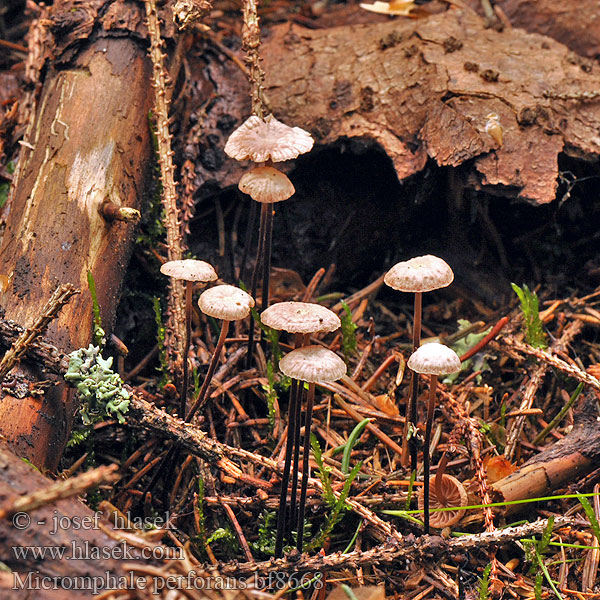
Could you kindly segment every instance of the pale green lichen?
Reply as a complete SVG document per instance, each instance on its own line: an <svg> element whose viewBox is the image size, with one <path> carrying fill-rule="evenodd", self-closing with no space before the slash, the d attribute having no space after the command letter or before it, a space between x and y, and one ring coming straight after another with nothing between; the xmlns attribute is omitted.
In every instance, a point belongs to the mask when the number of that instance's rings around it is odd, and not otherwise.
<svg viewBox="0 0 600 600"><path fill-rule="evenodd" d="M81 401L80 413L84 424L89 425L105 418L116 418L120 424L125 422L125 415L128 411L130 394L123 386L123 382L118 374L112 370L112 357L105 359L101 357L99 347L91 345L87 349L82 348L69 354L69 365L64 379L76 387Z"/></svg>

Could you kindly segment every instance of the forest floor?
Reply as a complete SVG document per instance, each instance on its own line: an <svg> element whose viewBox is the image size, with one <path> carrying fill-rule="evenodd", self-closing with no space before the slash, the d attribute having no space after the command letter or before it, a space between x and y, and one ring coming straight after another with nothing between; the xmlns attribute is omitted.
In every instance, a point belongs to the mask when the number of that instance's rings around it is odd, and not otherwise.
<svg viewBox="0 0 600 600"><path fill-rule="evenodd" d="M130 422L98 421L69 447L62 461L63 474L73 475L85 467L118 463L120 480L86 496L90 507L113 511L131 524L167 522L163 528L136 531L142 539L183 549L185 560L165 562L148 570L154 577L181 577L207 564L238 583L224 586L253 597L293 595L305 599L427 598L600 598L597 577L600 560L600 440L597 405L600 384L600 269L596 256L598 240L588 207L591 183L576 186L565 174L559 198L551 208L519 208L519 231L502 223L504 207L472 224L471 241L486 231L482 255L502 258L503 280L493 283L495 270L483 261L457 272L456 284L424 297L423 339L450 345L464 359L461 374L441 381L432 435L432 474L446 451L449 455L447 470L464 488L456 521L425 536L417 498L422 494L422 434L425 428L428 382L420 382L416 480L405 460L405 404L411 377L406 365L412 346L412 296L385 288L382 279L389 253L359 265L360 276L347 277L315 259L286 261L282 233L275 243L275 265L269 301L297 300L322 303L342 317L342 332L312 337L347 360L348 376L338 383L318 385L313 420L314 439L305 528L305 556L295 555L291 533L286 562L272 562L280 481L287 431L289 380L277 371L277 346L265 341L257 347L255 365L245 368L248 323L237 324L228 338L204 414L193 423L235 456L235 461L212 463L182 449L175 464L157 477L157 469L170 449L163 438ZM171 414L177 413L178 393L161 364L160 319L156 319L151 298L164 299L165 285L158 270L166 255L150 217L143 225L119 311L116 332L130 349L127 359L113 353L124 381L138 394ZM205 200L196 210L197 228L207 233L192 251L208 250L215 263L236 272L244 244L222 252L217 241L232 238L230 205L238 199L229 190L223 197L226 219L219 218L220 204ZM215 347L218 323L194 309L191 358L196 395ZM27 22L10 13L3 15L3 37L17 45L3 66L6 83L19 68ZM304 25L329 26L326 3L296 3L292 19ZM19 131L0 131L1 178L9 184ZM290 2L269 2L263 15L266 24L289 19ZM224 32L239 36L239 24L231 6L217 3ZM528 280L540 304L525 290L525 309L506 282ZM584 231L579 258L571 242L575 226ZM364 18L350 5L337 8L352 22ZM486 291L473 289L478 270L486 277ZM521 252L526 237L543 258ZM514 488L503 483L512 472L522 473ZM524 224L524 216L538 210L537 225ZM539 464L542 481L522 466ZM544 228L553 230L541 245L534 242ZM288 351L293 341L282 336L278 348ZM191 585L184 596L203 597ZM135 299L142 299L143 308L133 308ZM343 584L342 596L330 590ZM426 250L426 240L415 246Z"/></svg>

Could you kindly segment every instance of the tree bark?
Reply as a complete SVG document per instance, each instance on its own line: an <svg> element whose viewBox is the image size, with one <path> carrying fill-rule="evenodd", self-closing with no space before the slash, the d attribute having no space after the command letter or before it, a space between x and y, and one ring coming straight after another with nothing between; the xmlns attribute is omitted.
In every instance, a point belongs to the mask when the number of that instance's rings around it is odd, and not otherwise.
<svg viewBox="0 0 600 600"><path fill-rule="evenodd" d="M14 186L5 232L0 248L0 272L8 278L8 288L1 294L1 303L7 317L27 327L59 283L70 283L85 291L68 304L49 328L47 338L65 352L88 345L92 331L92 300L87 288L87 270L94 276L104 327L110 329L114 317L123 276L134 240L135 224L105 220L99 210L103 202L110 201L117 205L141 209L147 187L151 154L148 119L151 103L149 62L143 48L131 38L98 37L87 41L79 52L71 45L61 50L62 38L57 40L54 49L55 57L48 71L30 135L20 157L19 176ZM54 469L66 442L75 405L64 384L53 387L44 394L33 394L41 373L21 365L14 369L0 391L0 431L10 442L15 451L39 466ZM69 16L70 3L56 3L53 14L55 27ZM82 21L90 31L95 20L88 15ZM10 387L11 376L22 385Z"/></svg>
<svg viewBox="0 0 600 600"><path fill-rule="evenodd" d="M12 518L12 525L3 520L0 530L0 561L14 571L0 579L0 595L3 599L24 598L87 598L91 596L90 590L69 590L77 577L81 585L93 584L93 577L102 590L102 582L112 583L107 578L108 573L124 582L131 578L131 562L138 564L142 562L140 550L107 534L103 529L112 530L114 524L95 513L76 498L63 500L28 512L16 513ZM50 481L29 465L15 456L4 442L0 442L0 507L15 497L48 487ZM43 557L35 556L34 551L44 548L64 549L64 555L60 557L47 554Z"/></svg>
<svg viewBox="0 0 600 600"><path fill-rule="evenodd" d="M600 4L595 0L577 0L577 2L566 2L562 0L495 0L492 4L502 10L513 27L523 28L527 31L543 34L564 44L581 56L595 58L600 55ZM481 12L481 0L466 0L477 12Z"/></svg>

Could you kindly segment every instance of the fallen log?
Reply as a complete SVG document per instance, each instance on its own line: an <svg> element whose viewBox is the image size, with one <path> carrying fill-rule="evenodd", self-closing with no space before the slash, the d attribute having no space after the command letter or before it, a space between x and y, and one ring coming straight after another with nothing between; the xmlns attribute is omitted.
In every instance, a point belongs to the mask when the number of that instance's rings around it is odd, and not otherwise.
<svg viewBox="0 0 600 600"><path fill-rule="evenodd" d="M554 491L574 482L594 469L597 465L600 458L600 424L598 420L598 406L597 391L591 390L585 394L578 411L574 413L574 425L572 430L563 438L530 459L514 472L491 486L501 501L519 500L546 496ZM519 510L519 504L508 508L512 512Z"/></svg>
<svg viewBox="0 0 600 600"><path fill-rule="evenodd" d="M88 345L92 336L92 299L87 290L87 271L93 272L104 326L110 331L116 310L120 288L134 240L135 223L112 220L103 215L102 206L109 201L117 206L141 210L149 180L152 155L148 118L153 96L148 93L151 73L145 47L138 41L143 24L143 8L132 2L118 3L96 0L84 4L66 0L55 2L49 12L47 43L42 50L46 63L46 75L35 115L19 159L0 250L0 272L6 282L0 301L6 317L26 327L32 323L55 288L65 282L85 291L72 301L48 328L48 338L64 352ZM69 434L75 403L66 386L59 383L40 393L40 373L21 364L12 371L0 391L0 430L17 453L43 468L55 469Z"/></svg>
<svg viewBox="0 0 600 600"><path fill-rule="evenodd" d="M37 507L10 512L6 518L0 518L0 561L12 570L0 579L1 598L8 600L14 598L89 598L93 590L109 589L116 582L131 583L131 570L127 563L140 564L157 563L143 559L142 551L125 541L120 541L115 533L110 535L115 525L73 497ZM16 498L47 488L52 483L38 471L12 453L5 441L0 441L0 507L13 504Z"/></svg>

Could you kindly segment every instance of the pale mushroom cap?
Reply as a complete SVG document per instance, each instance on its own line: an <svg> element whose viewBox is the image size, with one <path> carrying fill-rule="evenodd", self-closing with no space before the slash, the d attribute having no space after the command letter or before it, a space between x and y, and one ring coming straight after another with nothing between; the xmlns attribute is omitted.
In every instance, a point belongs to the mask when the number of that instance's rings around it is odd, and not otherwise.
<svg viewBox="0 0 600 600"><path fill-rule="evenodd" d="M331 382L339 379L346 374L346 366L343 360L336 354L330 350L321 346L313 345L297 349L292 351L282 358L279 363L280 369L283 373L291 378L311 383L318 382Z"/></svg>
<svg viewBox="0 0 600 600"><path fill-rule="evenodd" d="M286 331L290 333L298 333L305 334L321 332L330 332L338 329L341 325L340 319L334 312L323 306L314 303L296 302L278 302L262 312L261 317L262 323L274 329Z"/></svg>
<svg viewBox="0 0 600 600"><path fill-rule="evenodd" d="M217 280L217 274L212 266L208 263L204 261L192 259L184 259L182 260L168 261L161 266L160 270L162 274L181 280L192 281L198 281L205 282Z"/></svg>
<svg viewBox="0 0 600 600"><path fill-rule="evenodd" d="M397 290L407 292L426 292L445 287L452 283L454 276L453 272L449 265L442 259L432 255L416 257L396 264L387 272L384 278L384 282L389 286Z"/></svg>
<svg viewBox="0 0 600 600"><path fill-rule="evenodd" d="M431 486L429 495L430 505L430 509L446 507L454 507L467 506L468 496L466 491L462 483L452 476L443 473L442 482L442 489L444 496L442 499L438 499L434 484ZM465 511L460 509L450 511L442 511L430 512L430 525L435 528L443 528L458 523L461 519ZM418 497L418 506L421 511L424 507L424 496L421 492Z"/></svg>
<svg viewBox="0 0 600 600"><path fill-rule="evenodd" d="M461 367L461 361L457 354L450 348L442 344L435 342L423 344L409 358L407 364L412 371L422 374L437 375L446 375L460 371Z"/></svg>
<svg viewBox="0 0 600 600"><path fill-rule="evenodd" d="M290 160L303 153L310 151L314 143L310 134L301 128L288 126L269 115L264 120L254 115L250 117L231 134L224 148L226 154L232 158L239 160L249 159L255 162L264 162L270 159L274 162Z"/></svg>
<svg viewBox="0 0 600 600"><path fill-rule="evenodd" d="M211 288L203 292L199 297L198 304L202 312L215 318L231 321L242 319L246 317L250 314L250 310L255 304L254 299L247 293L239 288L231 285L220 285Z"/></svg>
<svg viewBox="0 0 600 600"><path fill-rule="evenodd" d="M257 167L246 173L241 178L238 185L240 191L251 196L253 200L262 203L273 203L282 201L288 199L295 193L295 189L292 183L286 175L280 171L272 167Z"/></svg>
<svg viewBox="0 0 600 600"><path fill-rule="evenodd" d="M398 0L390 2L385 2L377 0L371 4L362 3L358 6L363 9L374 13L391 15L404 16L410 15L411 10L416 6L413 0Z"/></svg>

